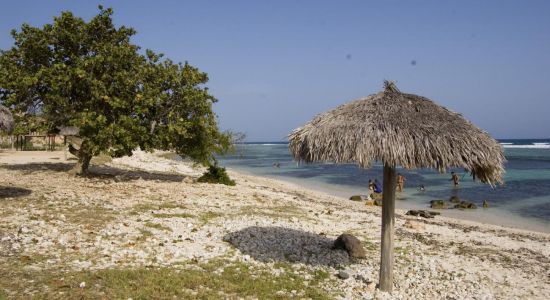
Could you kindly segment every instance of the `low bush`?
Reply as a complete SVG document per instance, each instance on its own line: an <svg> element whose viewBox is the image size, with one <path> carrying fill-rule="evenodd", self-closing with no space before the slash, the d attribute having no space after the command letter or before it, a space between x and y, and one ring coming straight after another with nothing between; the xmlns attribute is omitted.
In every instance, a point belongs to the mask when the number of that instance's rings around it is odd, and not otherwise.
<svg viewBox="0 0 550 300"><path fill-rule="evenodd" d="M235 181L230 179L225 169L225 168L217 166L218 165L211 165L208 170L208 171L203 174L198 180L198 182L209 183L225 184L226 185L232 186L236 185Z"/></svg>

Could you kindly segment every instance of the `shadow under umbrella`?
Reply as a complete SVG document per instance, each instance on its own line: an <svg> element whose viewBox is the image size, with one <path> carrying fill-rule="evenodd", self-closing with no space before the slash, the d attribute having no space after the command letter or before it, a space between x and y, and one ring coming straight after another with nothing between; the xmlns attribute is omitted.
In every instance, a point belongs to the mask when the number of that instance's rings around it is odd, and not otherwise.
<svg viewBox="0 0 550 300"><path fill-rule="evenodd" d="M235 232L229 233L223 237L224 241L229 242L243 253L249 255L256 260L264 262L283 261L294 263L303 263L309 265L317 265L336 266L348 263L350 260L347 252L343 250L332 250L334 240L328 238L317 234L283 227L265 227L251 226Z"/></svg>

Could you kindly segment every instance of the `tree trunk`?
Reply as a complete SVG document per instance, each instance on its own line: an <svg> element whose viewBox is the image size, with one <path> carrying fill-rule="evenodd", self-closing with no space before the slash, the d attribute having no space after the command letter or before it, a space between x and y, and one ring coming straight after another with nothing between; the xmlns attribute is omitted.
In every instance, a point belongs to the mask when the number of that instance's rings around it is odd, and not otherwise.
<svg viewBox="0 0 550 300"><path fill-rule="evenodd" d="M86 175L88 172L89 165L92 157L91 155L82 153L78 158L78 160L76 164L73 169L73 172L77 175Z"/></svg>
<svg viewBox="0 0 550 300"><path fill-rule="evenodd" d="M381 246L381 257L379 285L380 290L388 292L391 292L393 287L393 275L394 253L394 248L393 244L394 238L394 217L395 201L396 179L396 173L395 166L389 166L384 163L383 193L382 208L382 223Z"/></svg>
<svg viewBox="0 0 550 300"><path fill-rule="evenodd" d="M76 175L86 175L88 172L89 165L92 158L92 154L90 154L86 146L86 141L85 141L81 143L80 149L76 149L70 142L69 145L69 152L74 155L77 156L78 160L77 162L71 171L71 173L72 173Z"/></svg>

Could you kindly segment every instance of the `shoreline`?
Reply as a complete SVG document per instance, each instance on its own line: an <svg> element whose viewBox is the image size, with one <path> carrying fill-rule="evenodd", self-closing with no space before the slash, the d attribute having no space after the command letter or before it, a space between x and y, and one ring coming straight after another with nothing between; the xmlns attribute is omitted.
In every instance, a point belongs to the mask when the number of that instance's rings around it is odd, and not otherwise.
<svg viewBox="0 0 550 300"><path fill-rule="evenodd" d="M439 216L434 219L424 219L404 215L404 210L396 209L396 228L394 280L394 294L390 295L374 288L378 280L381 212L380 207L372 207L295 184L254 175L248 175L228 168L228 174L237 182L237 186L196 183L204 169L139 151L133 156L101 163L92 161L92 176L76 177L66 174L74 162L64 160L64 152L0 152L0 266L4 271L0 276L0 294L10 299L28 297L73 298L85 292L91 298L98 298L108 285L104 272L139 270L139 276L157 276L155 272L181 272L183 277L199 270L216 281L229 280L231 284L209 285L210 279L199 286L176 286L182 298L192 298L198 295L233 298L259 295L256 288L249 290L241 286L246 280L236 281L229 271L238 268L251 280L258 277L265 282L281 282L273 287L259 285L268 296L316 298L312 295L326 295L328 299L456 298L550 298L550 234ZM343 232L356 235L367 254L367 259L351 260L345 250L331 250L333 241ZM140 288L112 298L136 298ZM238 293L225 288L236 285ZM341 272L347 274L346 278L339 277ZM162 280L153 285L164 284Z"/></svg>
<svg viewBox="0 0 550 300"><path fill-rule="evenodd" d="M474 210L463 211L452 209L431 209L428 204L430 200L427 200L425 205L415 202L410 202L396 198L396 208L405 212L409 210L433 210L441 213L440 217L444 217L456 220L476 222L485 225L490 225L499 226L508 229L512 229L550 234L550 225L546 225L542 222L524 217L518 216L514 214L498 208L490 208L486 209L479 207ZM356 188L350 186L348 190L338 185L339 190L336 190L328 184L305 180L295 180L295 182L289 177L271 175L256 174L251 171L232 166L226 168L233 172L249 176L255 176L291 184L297 188L303 188L311 191L315 191L339 198L343 201L348 201L349 196L361 194Z"/></svg>

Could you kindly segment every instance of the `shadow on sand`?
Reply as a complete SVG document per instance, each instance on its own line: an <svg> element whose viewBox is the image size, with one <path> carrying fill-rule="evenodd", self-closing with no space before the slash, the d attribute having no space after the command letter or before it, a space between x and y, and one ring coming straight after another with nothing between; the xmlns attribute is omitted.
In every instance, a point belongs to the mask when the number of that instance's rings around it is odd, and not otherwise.
<svg viewBox="0 0 550 300"><path fill-rule="evenodd" d="M32 190L26 189L25 188L13 187L0 186L0 199L13 198L25 196L32 194Z"/></svg>
<svg viewBox="0 0 550 300"><path fill-rule="evenodd" d="M335 266L346 264L350 261L349 257L346 251L342 250L331 250L334 240L318 234L282 227L265 227L251 226L235 232L229 233L224 236L224 241L229 242L243 253L249 255L256 260L264 262L284 261L294 263L302 263L310 265L318 265Z"/></svg>
<svg viewBox="0 0 550 300"><path fill-rule="evenodd" d="M171 182L180 182L188 176L170 173L156 173L139 170L128 170L102 165L100 166L90 166L89 173L85 176L86 178L112 180L119 182L126 182L140 179L143 180L162 181ZM25 164L2 165L0 168L17 171L21 171L27 174L44 171L63 172L67 173L72 170L74 163L29 163Z"/></svg>

